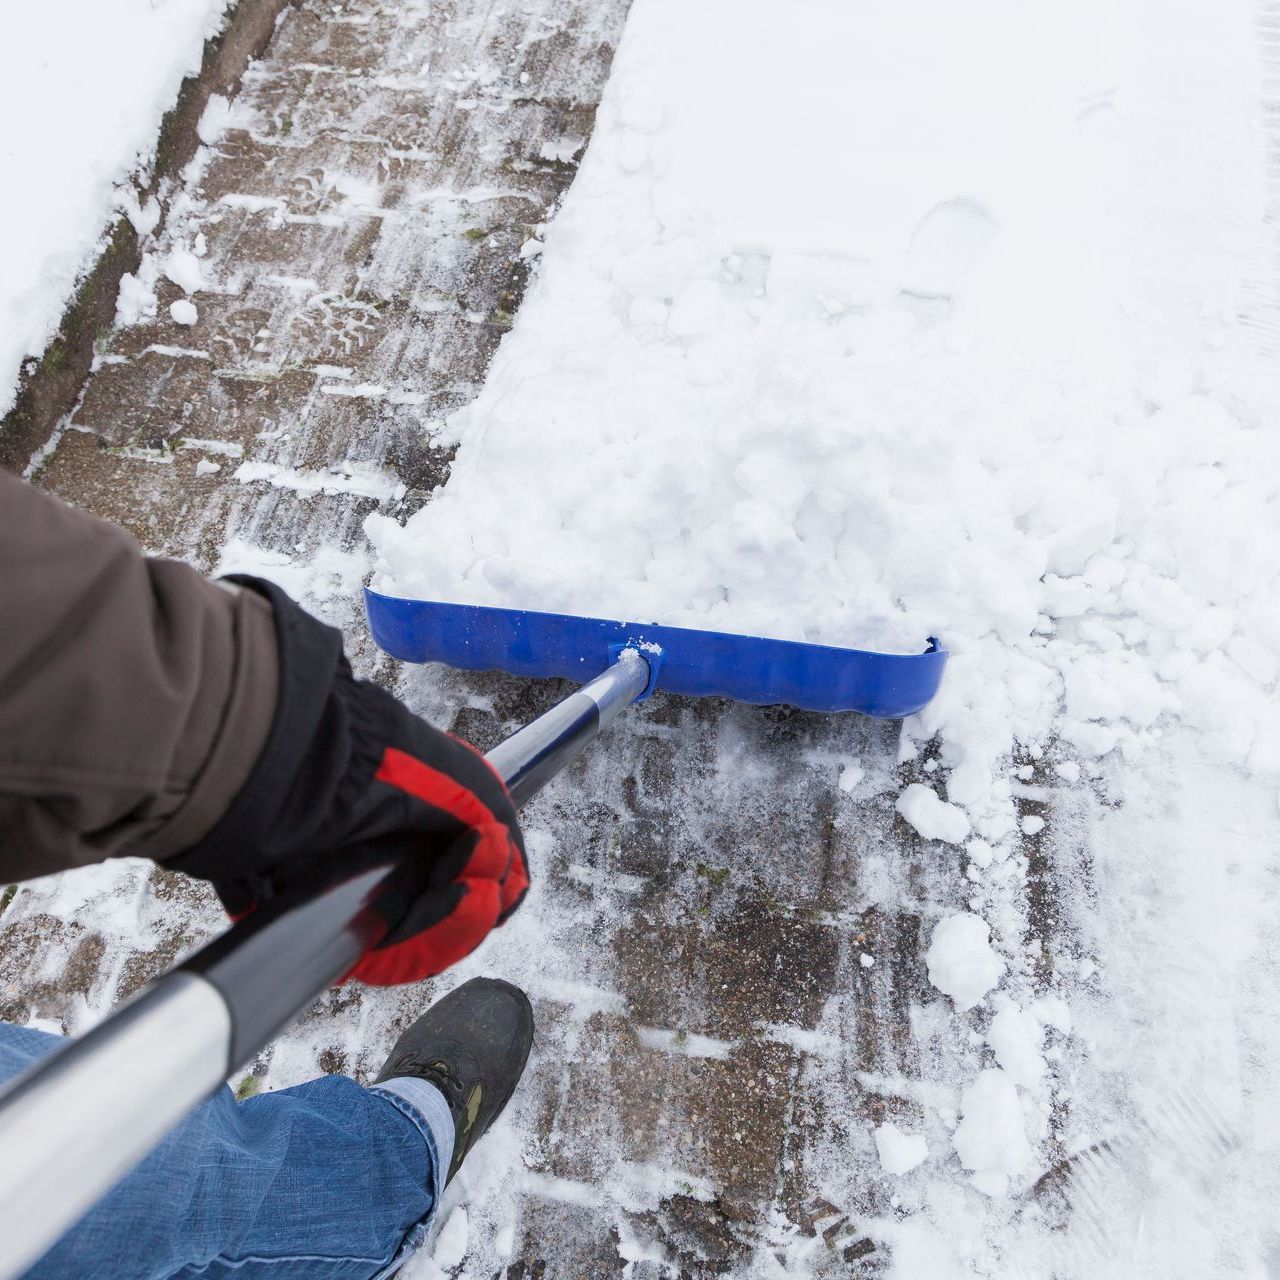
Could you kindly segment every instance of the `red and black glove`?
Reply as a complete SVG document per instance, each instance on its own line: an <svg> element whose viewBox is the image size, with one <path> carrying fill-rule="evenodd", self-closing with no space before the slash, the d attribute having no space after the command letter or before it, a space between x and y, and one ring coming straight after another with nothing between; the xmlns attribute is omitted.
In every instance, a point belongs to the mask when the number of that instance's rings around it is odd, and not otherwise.
<svg viewBox="0 0 1280 1280"><path fill-rule="evenodd" d="M270 598L275 612L281 675L276 712L263 752L235 802L207 837L168 863L174 868L212 881L229 912L237 917L293 885L331 882L393 857L400 865L376 907L387 919L388 935L362 957L350 976L377 986L410 982L434 975L466 956L519 906L529 886L527 862L515 811L502 780L474 748L426 724L378 686L354 679L342 651L341 633L311 617L274 585L239 576L233 580Z"/></svg>

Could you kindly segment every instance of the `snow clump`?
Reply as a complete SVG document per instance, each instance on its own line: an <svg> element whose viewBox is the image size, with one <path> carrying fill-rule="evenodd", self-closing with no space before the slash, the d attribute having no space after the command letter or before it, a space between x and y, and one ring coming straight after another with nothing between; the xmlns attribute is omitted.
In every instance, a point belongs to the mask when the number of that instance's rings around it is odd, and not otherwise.
<svg viewBox="0 0 1280 1280"><path fill-rule="evenodd" d="M1045 1025L1031 1012L1008 1003L995 1014L987 1033L987 1040L1000 1066L1015 1083L1030 1088L1037 1086L1043 1077L1044 1063L1042 1054L1045 1035Z"/></svg>
<svg viewBox="0 0 1280 1280"><path fill-rule="evenodd" d="M896 810L923 838L959 844L966 840L971 830L969 819L960 808L942 800L931 788L915 782L907 786L897 799Z"/></svg>
<svg viewBox="0 0 1280 1280"><path fill-rule="evenodd" d="M1005 962L990 946L990 929L986 922L971 912L947 916L935 927L926 957L929 978L934 986L952 999L957 1010L962 1012L975 1006L999 981L1005 969Z"/></svg>
<svg viewBox="0 0 1280 1280"><path fill-rule="evenodd" d="M204 285L201 262L190 250L176 249L167 256L163 270L164 276L189 294L199 291Z"/></svg>
<svg viewBox="0 0 1280 1280"><path fill-rule="evenodd" d="M841 771L838 778L839 789L846 794L852 793L865 777L865 769L856 761L845 766Z"/></svg>
<svg viewBox="0 0 1280 1280"><path fill-rule="evenodd" d="M197 125L197 132L201 142L207 145L215 144L230 126L233 115L233 105L224 95L211 94Z"/></svg>
<svg viewBox="0 0 1280 1280"><path fill-rule="evenodd" d="M1032 1162L1033 1150L1026 1136L1023 1116L1016 1085L1005 1071L987 1068L963 1093L961 1103L962 1119L953 1136L953 1143L963 1166L973 1174L971 1181L981 1191L991 1196L1003 1195L1007 1190L1009 1178L1024 1172Z"/></svg>
<svg viewBox="0 0 1280 1280"><path fill-rule="evenodd" d="M432 1261L444 1271L450 1272L461 1264L467 1253L469 1234L469 1224L467 1211L463 1206L457 1206L446 1218L437 1235L432 1253Z"/></svg>

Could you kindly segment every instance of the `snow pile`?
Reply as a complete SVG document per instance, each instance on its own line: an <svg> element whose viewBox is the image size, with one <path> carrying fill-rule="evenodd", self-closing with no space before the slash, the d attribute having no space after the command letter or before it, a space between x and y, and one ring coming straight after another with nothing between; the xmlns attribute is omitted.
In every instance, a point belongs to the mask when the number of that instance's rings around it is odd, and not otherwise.
<svg viewBox="0 0 1280 1280"><path fill-rule="evenodd" d="M218 32L230 0L42 0L6 6L0 20L0 166L6 194L0 219L0 416L12 407L22 360L43 354L80 279L101 251L103 232L119 211L131 208L136 221L154 220L154 213L142 213L125 184L151 161L163 114L174 105L182 78L199 70L205 40Z"/></svg>
<svg viewBox="0 0 1280 1280"><path fill-rule="evenodd" d="M986 1039L993 1052L996 1061L1010 1079L1024 1088L1035 1090L1040 1087L1045 1071L1044 1047L1048 1029L1053 1028L1065 1035L1071 1032L1072 1022L1069 1008L1060 997L1043 997L1033 1001L1024 1009L1006 997L998 995L993 1002L997 1010L988 1027Z"/></svg>

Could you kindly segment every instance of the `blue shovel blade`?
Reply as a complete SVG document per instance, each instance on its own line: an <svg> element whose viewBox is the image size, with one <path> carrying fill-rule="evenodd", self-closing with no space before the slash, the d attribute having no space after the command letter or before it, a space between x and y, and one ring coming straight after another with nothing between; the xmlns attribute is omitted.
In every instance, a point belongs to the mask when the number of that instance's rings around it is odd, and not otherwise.
<svg viewBox="0 0 1280 1280"><path fill-rule="evenodd" d="M784 704L821 713L854 711L879 718L899 718L922 709L937 691L948 656L932 639L925 651L904 656L727 633L578 616L400 598L365 589L369 626L377 644L394 657L414 663L434 661L472 670L496 669L523 676L559 677L585 684L607 668L623 645L657 646L663 652L655 686L665 691L694 696L719 696L754 704Z"/></svg>

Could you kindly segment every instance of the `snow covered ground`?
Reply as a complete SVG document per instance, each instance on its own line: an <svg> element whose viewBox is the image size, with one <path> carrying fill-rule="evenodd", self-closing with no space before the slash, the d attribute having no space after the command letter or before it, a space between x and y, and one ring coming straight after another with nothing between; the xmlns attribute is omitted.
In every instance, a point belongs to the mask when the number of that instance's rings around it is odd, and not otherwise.
<svg viewBox="0 0 1280 1280"><path fill-rule="evenodd" d="M448 423L460 447L449 484L403 529L381 516L366 525L381 554L379 588L409 595L678 623L906 651L939 634L954 654L939 699L902 731L904 761L937 739L932 776L903 790L897 812L966 868L971 910L937 922L927 956L930 980L986 1028L986 1066L953 1066L962 1101L945 1151L881 1129L877 1140L884 1169L915 1179L914 1212L885 1225L899 1277L981 1274L1280 1275L1276 1010L1280 732L1280 443L1274 353L1276 173L1266 167L1276 72L1265 11L1250 3L1082 3L1052 11L1007 0L862 4L636 0L583 167L541 250L540 275L477 400ZM1102 1207L1104 1250L1067 1263L1007 1206L1030 1185L1051 1128L1077 1148L1146 1119L1157 1127L1189 1082L1248 1135L1239 1150L1178 1161L1178 1137L1151 1144L1176 1167L1143 1193L1144 1229ZM1073 917L1092 950L1046 983L1020 903L1031 861L1067 846L1087 849L1091 878L1052 911ZM1063 1055L1089 1063L1077 1082ZM1029 784L1051 768L1054 788Z"/></svg>
<svg viewBox="0 0 1280 1280"><path fill-rule="evenodd" d="M162 117L175 103L183 77L199 71L205 40L218 32L230 0L29 0L5 6L0 22L0 176L0 418L12 407L22 361L43 355L83 274L93 265L103 246L103 233L121 211L128 211L141 228L154 225L158 210L140 210L128 183L152 161Z"/></svg>

